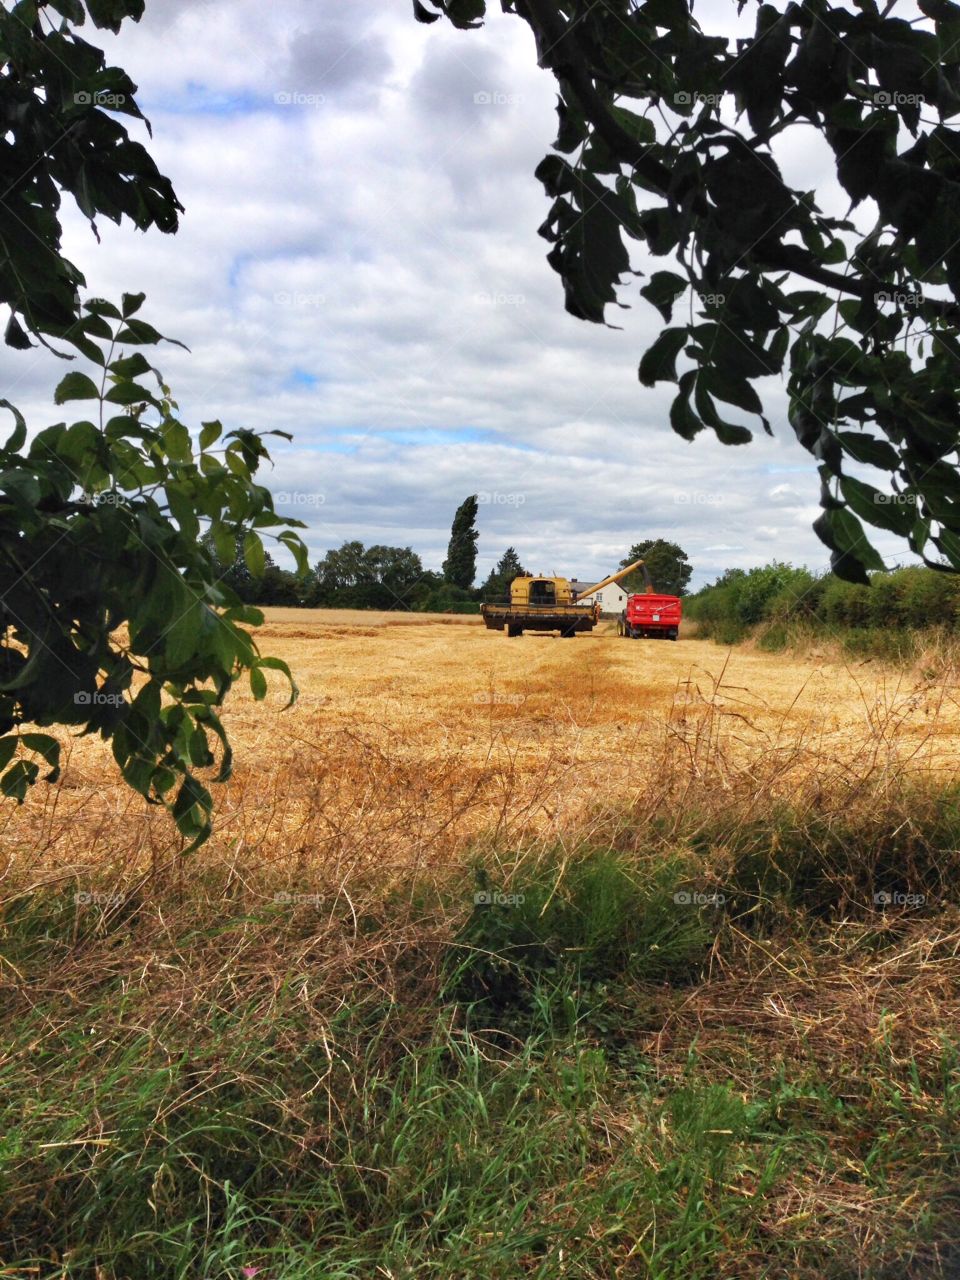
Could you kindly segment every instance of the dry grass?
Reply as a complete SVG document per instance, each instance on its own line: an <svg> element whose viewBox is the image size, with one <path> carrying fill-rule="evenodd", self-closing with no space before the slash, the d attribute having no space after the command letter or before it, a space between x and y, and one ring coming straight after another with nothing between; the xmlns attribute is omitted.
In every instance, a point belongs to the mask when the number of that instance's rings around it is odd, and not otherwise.
<svg viewBox="0 0 960 1280"><path fill-rule="evenodd" d="M513 641L483 628L475 619L271 610L261 636L262 647L289 661L301 687L300 701L287 711L280 686L260 705L243 688L233 692L224 719L238 755L234 780L216 789L217 831L199 860L252 876L301 882L317 871L347 878L366 866L385 876L419 866L443 866L476 840L500 844L584 837L610 808L630 816L684 804L752 785L758 801L847 777L862 786L883 773L951 777L960 737L960 704L955 686L866 664L815 662L746 650L727 653L708 642L618 641L607 623L598 634L569 641L531 635ZM95 740L69 740L62 782L50 792L38 787L22 810L5 809L0 840L0 882L93 874L140 875L175 853L178 844L163 814L149 811L117 781L108 748Z"/></svg>
<svg viewBox="0 0 960 1280"><path fill-rule="evenodd" d="M0 945L0 986L11 1014L29 1019L30 1035L10 1061L32 1072L35 1055L57 1051L74 1023L94 1026L90 1052L109 1056L136 1031L149 1035L148 1058L185 1027L237 1026L229 1050L196 1050L188 1098L221 1088L224 1062L243 1049L242 1089L260 1099L280 1069L314 1045L320 1064L309 1082L289 1086L270 1125L299 1145L284 1178L314 1176L307 1151L340 1170L342 1134L364 1125L370 1072L387 1072L430 1041L451 945L471 918L476 863L506 889L548 884L542 915L566 893L566 875L590 849L612 850L637 883L653 883L658 865L681 852L684 877L729 896L697 982L613 984L582 1017L594 1044L613 1040L650 1074L651 1094L594 1098L584 1188L624 1176L636 1143L667 1146L630 1175L648 1201L655 1169L669 1169L690 1119L666 1118L664 1097L722 1089L725 1107L762 1099L765 1118L724 1185L744 1222L726 1221L701 1271L681 1253L656 1272L637 1240L609 1238L609 1271L587 1262L570 1276L882 1276L880 1258L897 1257L900 1276L944 1276L936 1246L908 1259L894 1238L918 1204L948 1198L960 1133L939 1092L948 1042L960 1015L960 914L951 892L960 854L938 827L957 761L960 705L950 676L738 649L728 653L707 642L618 641L609 626L572 642L533 636L511 641L470 619L269 610L261 645L291 663L303 693L295 709L282 711L280 689L261 705L239 690L224 716L239 762L232 782L218 789L215 837L184 867L168 822L118 785L104 744L74 740L61 782L5 815L0 840L0 904L9 916L49 886L117 895L103 906L81 906L17 947ZM762 1146L779 1126L803 1132L789 1171L760 1196ZM884 1165L889 1117L926 1135L916 1147L937 1164L928 1186L900 1151ZM870 894L896 871L899 884L928 894L926 913L878 913ZM92 1116L83 1143L115 1142L116 1128ZM492 1071L503 1066L502 1038L477 1050ZM526 1257L503 1275L554 1275ZM554 1223L566 1222L576 1203L557 1192ZM368 1008L398 1025L371 1036ZM103 992L122 992L121 1011L103 1013ZM763 1240L778 1251L780 1270L768 1269ZM151 1149L162 1126L153 1121L143 1147ZM690 1188L686 1172L677 1183L678 1206ZM693 1143L727 1130L720 1119ZM464 1274L495 1274L489 1261ZM258 1065L261 1041L274 1066Z"/></svg>

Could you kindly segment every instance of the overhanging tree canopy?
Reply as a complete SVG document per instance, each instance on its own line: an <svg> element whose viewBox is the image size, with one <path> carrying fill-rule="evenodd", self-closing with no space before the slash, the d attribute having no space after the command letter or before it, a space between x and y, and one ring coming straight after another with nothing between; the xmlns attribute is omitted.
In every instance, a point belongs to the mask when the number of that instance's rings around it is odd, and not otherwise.
<svg viewBox="0 0 960 1280"><path fill-rule="evenodd" d="M562 278L568 312L601 324L631 266L628 242L643 242L654 256L674 256L680 269L655 271L640 290L668 325L639 363L640 381L675 383L670 425L686 440L708 427L727 445L748 442L750 429L728 419L731 406L769 426L758 381L787 373L790 426L820 465L822 513L814 525L839 575L864 582L867 569L884 567L860 521L900 535L930 565L960 570L960 400L960 305L960 133L948 123L960 110L960 7L949 0L919 0L907 19L868 0L847 8L821 0L749 8L756 21L736 43L700 27L691 0L501 0L503 10L525 19L535 36L539 62L558 79L560 135L536 172L552 203L539 233L553 245L547 259ZM777 140L811 128L822 138L851 206L847 217L830 216L818 206L816 191L789 188L774 154ZM415 16L428 23L445 15L460 29L481 25L485 0L414 0ZM691 319L674 323L674 306L691 291ZM886 474L886 482L867 483L864 466ZM725 100L736 103L736 122L720 109Z"/></svg>
<svg viewBox="0 0 960 1280"><path fill-rule="evenodd" d="M0 794L21 801L42 772L52 782L59 770L59 740L39 729L67 726L108 739L124 779L151 803L165 804L193 848L210 834L212 798L202 779L218 763L217 781L228 777L232 758L218 711L230 687L246 674L255 699L266 697L268 670L291 675L282 661L261 655L249 628L263 620L221 579L239 544L252 577L262 577L267 560L262 538L275 537L306 567L306 552L290 520L278 516L257 472L269 457L261 433L208 421L192 434L181 420L169 388L142 351L164 340L141 315L143 294L123 294L119 307L103 299L81 300L82 273L61 255L61 196L71 195L86 218L130 219L138 228L174 231L181 205L143 146L130 139L115 114L141 118L130 79L73 29L86 21L116 31L125 17L140 18L144 0L22 0L0 8L0 297L10 308L5 341L15 349L30 346L32 335L65 355L70 345L84 355L86 369L70 369L56 388L56 405L83 402L80 420L49 425L29 438L24 417L4 399L0 406L13 422L0 445Z"/></svg>

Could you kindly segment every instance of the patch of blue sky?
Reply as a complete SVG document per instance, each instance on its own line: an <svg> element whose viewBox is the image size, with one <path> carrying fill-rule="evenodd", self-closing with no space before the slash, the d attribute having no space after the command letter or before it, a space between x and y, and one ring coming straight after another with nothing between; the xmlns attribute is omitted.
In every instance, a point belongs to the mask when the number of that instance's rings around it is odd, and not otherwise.
<svg viewBox="0 0 960 1280"><path fill-rule="evenodd" d="M372 428L366 431L366 435L406 445L417 446L429 446L459 444L495 444L526 452L537 452L532 446L509 440L505 440L501 434L489 429L474 427L451 427L445 428L438 427L377 429Z"/></svg>
<svg viewBox="0 0 960 1280"><path fill-rule="evenodd" d="M311 388L317 386L322 380L319 375L298 368L293 370L288 376L286 383L287 388Z"/></svg>
<svg viewBox="0 0 960 1280"><path fill-rule="evenodd" d="M174 94L165 93L154 96L148 93L138 93L138 103L147 114L156 115L162 114L182 116L193 115L237 116L273 108L277 105L273 97L248 91L228 93L197 82L188 82L181 92Z"/></svg>

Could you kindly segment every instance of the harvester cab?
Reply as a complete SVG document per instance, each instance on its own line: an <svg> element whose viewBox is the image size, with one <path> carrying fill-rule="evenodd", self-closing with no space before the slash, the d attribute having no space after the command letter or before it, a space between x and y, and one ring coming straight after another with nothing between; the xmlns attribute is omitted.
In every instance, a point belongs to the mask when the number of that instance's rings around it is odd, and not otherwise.
<svg viewBox="0 0 960 1280"><path fill-rule="evenodd" d="M515 579L511 587L511 599L516 598L518 603L526 603L536 606L554 606L558 603L562 602L564 593L562 588L558 591L558 586L563 580L540 578L524 578Z"/></svg>

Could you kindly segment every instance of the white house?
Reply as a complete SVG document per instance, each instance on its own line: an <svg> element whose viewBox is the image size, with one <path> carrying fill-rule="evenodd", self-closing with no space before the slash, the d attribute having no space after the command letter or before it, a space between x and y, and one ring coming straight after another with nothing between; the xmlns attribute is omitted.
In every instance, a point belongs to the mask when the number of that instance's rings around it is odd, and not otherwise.
<svg viewBox="0 0 960 1280"><path fill-rule="evenodd" d="M629 594L620 583L607 584L597 594L590 591L593 584L589 581L582 581L571 578L571 587L577 594L577 603L592 603L596 600L600 603L602 613L612 615L619 614L624 608Z"/></svg>

